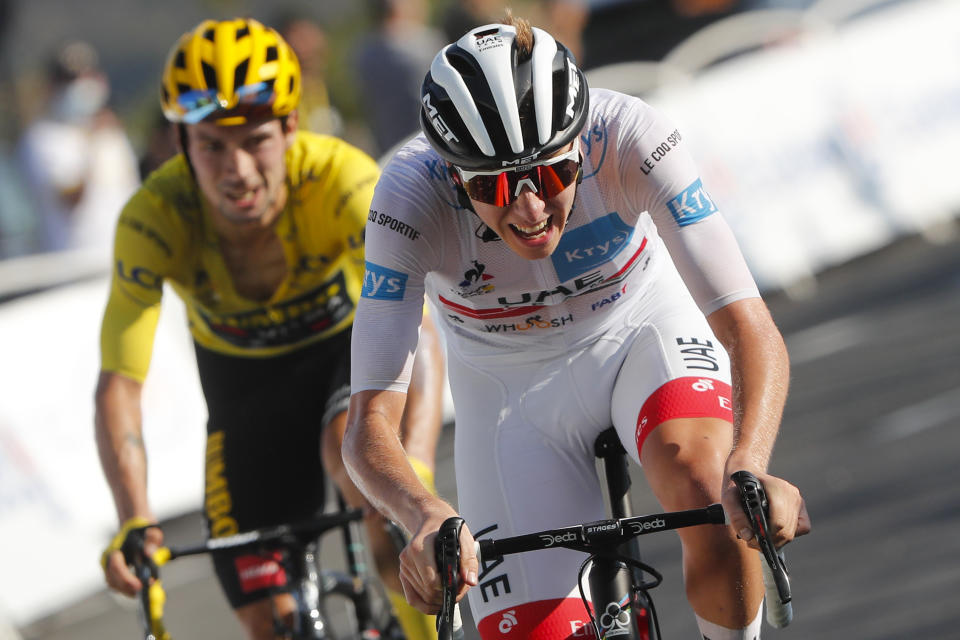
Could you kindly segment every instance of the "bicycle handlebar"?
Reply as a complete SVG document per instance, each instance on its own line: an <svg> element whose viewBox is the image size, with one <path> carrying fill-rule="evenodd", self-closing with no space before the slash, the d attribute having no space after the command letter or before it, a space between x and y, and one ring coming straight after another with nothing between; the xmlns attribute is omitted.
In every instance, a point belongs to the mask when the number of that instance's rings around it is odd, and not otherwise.
<svg viewBox="0 0 960 640"><path fill-rule="evenodd" d="M705 508L599 521L499 539L483 539L476 542L478 562L482 562L482 557L495 557L549 548L565 548L601 555L631 539L644 534L706 524L729 524L721 504L712 504ZM755 476L745 471L738 471L732 477L740 492L742 506L750 521L761 550L766 597L767 621L776 628L783 628L792 622L792 597L784 554L775 548L769 529L769 504L763 486ZM436 542L437 565L443 589L443 605L437 617L438 640L451 640L463 636L459 626L452 626L459 618L455 597L459 587L459 533L463 525L463 518L453 517L444 522L439 531Z"/></svg>
<svg viewBox="0 0 960 640"><path fill-rule="evenodd" d="M159 568L171 560L181 557L256 546L288 545L295 540L316 538L327 531L363 518L363 512L358 509L347 509L339 512L318 515L307 521L254 530L220 538L212 538L196 544L181 546L166 546L159 549L151 556L146 554L144 547L146 529L160 527L157 523L131 529L126 542L121 549L127 562L143 585L139 598L145 640L171 640L163 624L163 610L166 596L159 578Z"/></svg>
<svg viewBox="0 0 960 640"><path fill-rule="evenodd" d="M607 553L627 540L650 533L706 524L725 524L727 520L721 504L713 504L705 508L599 521L499 539L483 539L476 542L476 550L479 563L483 556L494 557L550 548L566 548L599 555ZM459 534L464 522L462 518L453 517L446 520L439 530L436 541L437 568L440 574L443 593L442 607L437 616L438 640L456 640L463 637L457 605L455 599L459 586L459 561L460 557Z"/></svg>
<svg viewBox="0 0 960 640"><path fill-rule="evenodd" d="M266 546L273 544L282 545L289 544L292 539L314 539L329 530L363 518L363 512L358 509L347 509L343 511L320 515L306 521L253 530L219 538L211 538L199 543L191 545L166 547L169 551L169 560L186 556L217 552L261 545Z"/></svg>
<svg viewBox="0 0 960 640"><path fill-rule="evenodd" d="M731 477L739 489L742 506L749 519L763 559L763 576L766 592L766 609L767 621L776 628L783 628L790 624L793 617L791 588L783 551L776 548L769 530L769 502L762 484L754 475L746 471L736 471Z"/></svg>
<svg viewBox="0 0 960 640"><path fill-rule="evenodd" d="M560 547L591 553L602 553L640 535L706 524L725 524L726 517L720 504L713 504L705 508L599 521L499 539L483 539L479 541L479 555L496 557L530 551Z"/></svg>

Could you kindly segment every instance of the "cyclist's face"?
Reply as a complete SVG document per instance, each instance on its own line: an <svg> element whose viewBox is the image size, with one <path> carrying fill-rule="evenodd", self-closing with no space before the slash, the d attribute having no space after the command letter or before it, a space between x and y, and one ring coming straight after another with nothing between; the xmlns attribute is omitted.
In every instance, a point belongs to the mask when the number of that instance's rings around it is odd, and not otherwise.
<svg viewBox="0 0 960 640"><path fill-rule="evenodd" d="M554 197L545 199L528 186L522 186L515 200L505 207L499 207L471 199L472 206L483 222L500 236L511 250L523 258L533 260L549 257L556 249L573 205L577 185L575 181ZM572 148L572 144L558 151L556 155L560 155Z"/></svg>
<svg viewBox="0 0 960 640"><path fill-rule="evenodd" d="M285 152L294 141L296 117L295 113L288 116L286 130L278 118L256 123L232 126L223 126L203 122L188 126L187 149L200 189L216 215L232 225L267 225L274 220L286 203L286 173Z"/></svg>

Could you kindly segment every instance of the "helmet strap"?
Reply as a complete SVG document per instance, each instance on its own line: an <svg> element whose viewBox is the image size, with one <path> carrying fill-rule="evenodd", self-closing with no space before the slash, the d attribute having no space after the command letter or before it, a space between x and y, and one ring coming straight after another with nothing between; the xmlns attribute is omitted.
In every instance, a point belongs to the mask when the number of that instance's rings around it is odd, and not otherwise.
<svg viewBox="0 0 960 640"><path fill-rule="evenodd" d="M177 132L180 149L180 151L184 156L187 165L191 175L195 180L196 176L188 151L188 134L186 125L182 123L177 123Z"/></svg>

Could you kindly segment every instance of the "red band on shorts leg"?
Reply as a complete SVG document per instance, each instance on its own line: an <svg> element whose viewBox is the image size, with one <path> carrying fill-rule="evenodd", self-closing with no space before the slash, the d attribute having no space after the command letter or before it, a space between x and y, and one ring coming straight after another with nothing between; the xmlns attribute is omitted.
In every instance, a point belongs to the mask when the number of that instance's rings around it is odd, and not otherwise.
<svg viewBox="0 0 960 640"><path fill-rule="evenodd" d="M537 601L519 605L493 613L483 618L477 626L482 640L565 640L594 639L595 635L590 627L591 623L582 601L578 598L564 598Z"/></svg>
<svg viewBox="0 0 960 640"><path fill-rule="evenodd" d="M644 403L638 415L635 436L638 456L641 452L644 441L656 426L671 419L709 417L722 419L732 423L733 419L731 393L731 386L723 381L704 377L683 377L669 381L656 390Z"/></svg>
<svg viewBox="0 0 960 640"><path fill-rule="evenodd" d="M286 585L286 574L281 563L281 552L276 552L268 556L254 555L246 555L238 556L234 560L242 593L248 593L273 587L281 587Z"/></svg>

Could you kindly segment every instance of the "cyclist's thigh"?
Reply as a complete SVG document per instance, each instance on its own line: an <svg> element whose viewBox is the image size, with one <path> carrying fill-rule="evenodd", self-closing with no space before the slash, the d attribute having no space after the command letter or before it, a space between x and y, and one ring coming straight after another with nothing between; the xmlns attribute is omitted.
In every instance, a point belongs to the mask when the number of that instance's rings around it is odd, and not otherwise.
<svg viewBox="0 0 960 640"><path fill-rule="evenodd" d="M459 507L475 537L502 537L604 518L604 508L593 456L590 437L574 438L574 425L586 423L594 437L600 430L571 398L562 370L566 359L533 365L511 363L496 371L480 372L450 353L451 384L457 409L456 463ZM541 640L565 638L588 622L577 589L577 572L584 557L582 553L559 549L509 556L500 561L483 561L477 587L469 591L471 611L484 638L527 638ZM535 412L540 403L527 403L536 394L553 395L554 409L543 409L549 420Z"/></svg>
<svg viewBox="0 0 960 640"><path fill-rule="evenodd" d="M685 289L676 285L680 277L664 269L664 282L658 284L659 294L656 305L645 318L619 372L612 396L612 411L614 425L628 453L638 464L645 439L661 424L669 420L696 418L715 418L732 423L732 402L729 358L724 348L713 334L711 328Z"/></svg>

